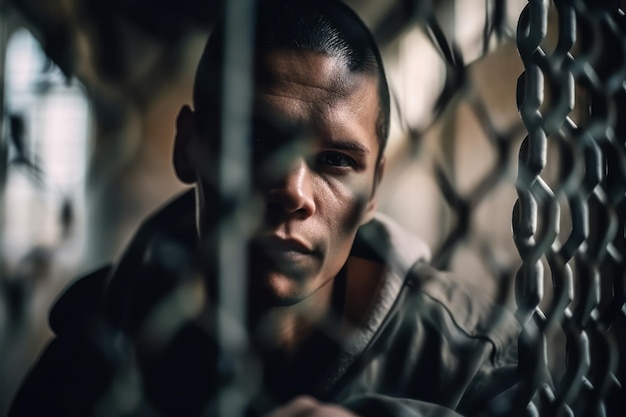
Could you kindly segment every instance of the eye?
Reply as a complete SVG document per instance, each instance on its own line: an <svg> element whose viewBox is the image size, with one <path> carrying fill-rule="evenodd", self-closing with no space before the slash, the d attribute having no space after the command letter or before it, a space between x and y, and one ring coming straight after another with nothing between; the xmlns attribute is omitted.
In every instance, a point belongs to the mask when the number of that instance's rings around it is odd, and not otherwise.
<svg viewBox="0 0 626 417"><path fill-rule="evenodd" d="M317 161L318 165L324 166L339 167L354 167L355 163L353 159L339 152L331 151L321 152L317 157Z"/></svg>

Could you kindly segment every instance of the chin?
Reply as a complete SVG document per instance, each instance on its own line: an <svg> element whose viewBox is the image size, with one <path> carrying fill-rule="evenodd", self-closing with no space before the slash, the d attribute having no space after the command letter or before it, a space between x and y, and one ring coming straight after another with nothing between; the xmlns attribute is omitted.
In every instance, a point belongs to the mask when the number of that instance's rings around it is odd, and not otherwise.
<svg viewBox="0 0 626 417"><path fill-rule="evenodd" d="M306 296L300 280L292 278L282 274L274 273L268 275L262 282L261 289L257 285L258 293L252 294L260 303L269 307L273 306L277 307L294 305L302 301Z"/></svg>

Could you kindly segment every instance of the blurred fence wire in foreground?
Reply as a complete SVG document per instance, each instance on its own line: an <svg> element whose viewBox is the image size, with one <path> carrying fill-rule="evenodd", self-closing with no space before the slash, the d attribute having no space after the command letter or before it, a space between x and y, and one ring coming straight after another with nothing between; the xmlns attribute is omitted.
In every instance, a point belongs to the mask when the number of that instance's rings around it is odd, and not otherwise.
<svg viewBox="0 0 626 417"><path fill-rule="evenodd" d="M477 47L473 59L454 34L456 25L447 20L464 2L395 1L381 2L363 0L349 2L358 11L376 10L369 20L383 50L390 49L409 29L417 27L437 55L443 74L440 88L430 104L429 115L416 124L409 118L406 98L423 92L395 90L403 143L391 157L412 193L440 202L437 221L412 211L421 222L437 224L433 262L437 268L466 272L461 255L469 247L480 261L484 285L491 284L504 304L514 294L516 314L524 329L519 341L519 369L526 387L509 407L544 416L623 416L622 397L626 363L625 295L626 287L626 19L620 2L583 0L529 1L517 17L517 30L509 26L507 16L517 2L500 0L480 2L484 23L473 45ZM14 6L32 20L47 44L46 53L68 73L81 75L74 56L81 45L72 36L80 32L92 44L97 76L108 81L105 87L133 97L133 104L118 112L113 98L106 96L92 74L81 74L94 104L100 137L112 136L112 126L124 123L124 110L141 111L177 72L163 64L180 54L187 22L211 21L215 8L188 1L196 15L174 14L172 5L162 0L146 14L140 13L141 0L116 4L123 19L96 1L86 2L70 14L75 26L54 26L31 2L14 0ZM15 316L35 294L27 288L28 282L50 270L51 253L48 247L28 252L18 269L8 267L6 244L0 248L0 308L0 362L9 350ZM492 118L494 104L482 96L473 70L514 41L524 68L517 81L505 87L516 95L520 118L504 126ZM26 151L37 141L29 142L23 137L23 119L4 110L0 146L0 238L5 238L4 218L10 203L6 187L8 172L25 167L36 187L45 187L44 173ZM110 175L116 162L142 150L140 142L129 146L99 140L94 145L96 156L90 162L92 177ZM464 171L455 163L458 154L469 151L463 132L471 118L490 155L490 164L484 163L484 153L470 161L474 168L483 165L469 186L463 184ZM498 231L518 252L504 250L480 227L485 208L491 208L488 219L506 211L507 224ZM132 45L138 48L146 37L153 37L167 53L156 58L144 51L141 60L151 60L152 66L133 66ZM403 167L425 156L433 157L427 174L437 191L430 195L420 186L422 180ZM103 217L92 222L104 224L84 232L94 239L105 239L106 228L115 224L115 218ZM555 389L539 385L538 370L547 363L554 379ZM73 213L65 199L58 204L60 222L70 222ZM123 174L119 185L140 194L131 174ZM547 409L533 410L529 402L538 393ZM499 197L503 186L517 192L517 201ZM486 415L509 415L509 410L486 410ZM249 1L235 4L250 12L254 2ZM224 185L226 190L246 194L246 189ZM241 80L232 80L225 88L241 88ZM407 42L404 52L416 54L416 46ZM433 148L425 151L427 138L435 136ZM4 58L8 33L1 38ZM177 19L173 26L162 25L168 18ZM244 196L236 195L237 204L246 205ZM124 27L133 21L141 31ZM93 191L87 190L84 199L94 198ZM514 184L507 180L516 169ZM233 238L226 229L222 239ZM472 116L457 117L462 110ZM0 369L11 369L1 361ZM111 48L118 42L126 47Z"/></svg>

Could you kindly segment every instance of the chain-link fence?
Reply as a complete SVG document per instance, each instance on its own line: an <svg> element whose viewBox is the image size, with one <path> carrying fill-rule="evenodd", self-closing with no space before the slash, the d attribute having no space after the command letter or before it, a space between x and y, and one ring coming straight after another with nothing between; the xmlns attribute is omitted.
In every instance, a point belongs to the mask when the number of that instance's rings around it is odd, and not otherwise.
<svg viewBox="0 0 626 417"><path fill-rule="evenodd" d="M423 235L433 249L433 266L454 271L483 287L512 308L523 329L519 342L519 375L524 383L510 409L541 416L619 416L626 412L622 404L625 342L626 134L626 23L623 4L613 1L530 1L524 5L513 1L493 0L470 5L460 2L396 1L354 1L350 3L372 28L388 64L396 117L388 152L388 172L381 192L380 207L413 232ZM111 256L122 246L114 231L129 235L139 219L179 186L167 185L150 196L144 193L156 179L144 179L152 171L161 174L170 157L146 159L150 149L158 148L168 155L170 143L155 145L145 127L170 109L158 113L149 103L188 100L190 75L205 37L205 29L217 14L217 5L186 1L187 12L163 0L143 14L143 1L115 2L111 7L95 2L70 2L58 10L15 0L0 10L4 19L21 11L28 26L37 30L48 54L67 74L75 74L85 83L94 107L96 125L90 184L85 199L93 201L83 232L94 260ZM251 387L250 370L257 366L240 333L232 332L232 317L243 323L244 294L231 301L246 265L233 270L232 254L244 252L246 231L222 227L220 250L212 254L224 283L222 297L224 305L241 307L217 325L215 336L249 374L234 379L221 394L220 408L228 415L239 414ZM33 315L40 322L52 299L49 295L37 314L24 301L38 297L30 276L16 283L15 267L0 259L3 307L0 355L9 358L26 338L13 331L12 323L33 325L14 314ZM238 220L249 213L246 170L227 170L235 160L248 167L245 122L227 125L221 189L223 200L220 224L232 224L233 208ZM254 16L253 1L226 2L227 43L233 65L246 68L251 34L240 32ZM245 71L225 80L225 108L227 120L247 120L251 77ZM102 415L125 414L129 392L141 392L135 375L121 369L117 378L100 402ZM5 117L0 153L0 216L12 203L5 184L14 165L7 149L15 153L16 126L10 131ZM184 317L193 313L197 288L190 284L161 302L153 317ZM539 372L547 364L555 386L544 385ZM171 322L159 331L161 341L177 329ZM50 275L50 269L23 268L31 274ZM423 111L413 97L429 96ZM138 68L134 51L142 50L139 59L149 64ZM78 272L75 266L54 272L59 275ZM176 297L188 301L189 310L182 311ZM189 64L165 65L177 56ZM6 378L7 392L13 392L16 381ZM179 86L176 92L159 96L172 84ZM70 281L68 276L56 280L55 289ZM491 409L485 415L503 415L503 410ZM126 206L134 215L124 219ZM8 44L8 33L0 44Z"/></svg>
<svg viewBox="0 0 626 417"><path fill-rule="evenodd" d="M545 393L551 398L552 414L603 415L603 398L610 392L617 393L618 354L623 349L620 332L615 329L623 319L624 247L624 143L621 119L624 82L623 70L615 59L624 53L624 15L615 5L603 4L557 2L558 24L558 41L553 49L542 46L548 25L548 6L539 2L530 2L520 18L517 40L525 71L518 83L518 103L528 134L521 147L517 188L519 197L514 213L514 234L523 262L516 279L518 311L524 322L534 321L540 332L532 336L528 328L520 344L529 351L542 343L541 337L559 326L565 337L565 369L554 393ZM542 272L538 266L542 256L547 261L553 291L543 312L537 308L542 299ZM552 149L557 153L558 175L550 185L542 176ZM570 226L565 234L559 235L559 220L561 213L569 213ZM619 407L614 396L608 399L614 410Z"/></svg>

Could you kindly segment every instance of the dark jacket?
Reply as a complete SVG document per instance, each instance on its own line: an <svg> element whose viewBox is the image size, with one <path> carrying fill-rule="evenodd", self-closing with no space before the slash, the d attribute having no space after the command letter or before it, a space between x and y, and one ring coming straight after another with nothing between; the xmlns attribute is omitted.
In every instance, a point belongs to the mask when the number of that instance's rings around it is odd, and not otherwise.
<svg viewBox="0 0 626 417"><path fill-rule="evenodd" d="M170 415L215 415L216 387L222 386L228 378L228 353L219 354L211 331L188 319L198 312L193 307L193 279L189 278L194 260L194 196L189 192L174 201L145 222L118 263L101 269L75 282L58 301L51 312L50 325L56 335L24 382L10 410L9 416ZM387 272L381 290L366 319L348 339L337 341L335 349L320 363L315 362L316 352L312 352L311 361L268 386L262 385L248 408L251 415L263 413L295 395L306 394L327 402L338 403L364 416L474 415L489 410L505 411L514 405L515 392L520 386L517 369L517 340L521 328L509 312L485 298L482 291L465 284L456 277L436 271L427 264L429 254L426 246L386 218L380 216L359 230L351 255L386 264ZM157 323L158 331L145 335L151 323Z"/></svg>

